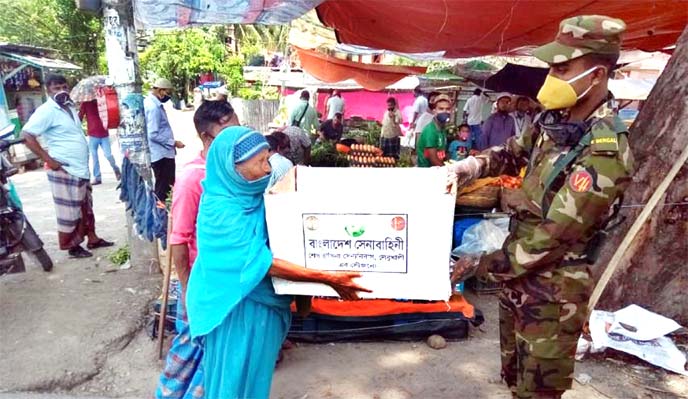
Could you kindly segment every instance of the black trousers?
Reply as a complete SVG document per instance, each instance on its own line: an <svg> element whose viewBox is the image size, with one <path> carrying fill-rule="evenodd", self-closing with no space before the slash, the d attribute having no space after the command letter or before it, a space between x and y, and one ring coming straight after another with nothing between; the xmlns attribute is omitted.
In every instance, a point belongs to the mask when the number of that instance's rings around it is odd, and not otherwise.
<svg viewBox="0 0 688 399"><path fill-rule="evenodd" d="M160 201L165 202L168 196L171 191L175 181L175 170L176 166L174 158L163 158L159 160L151 163L155 179L155 193Z"/></svg>

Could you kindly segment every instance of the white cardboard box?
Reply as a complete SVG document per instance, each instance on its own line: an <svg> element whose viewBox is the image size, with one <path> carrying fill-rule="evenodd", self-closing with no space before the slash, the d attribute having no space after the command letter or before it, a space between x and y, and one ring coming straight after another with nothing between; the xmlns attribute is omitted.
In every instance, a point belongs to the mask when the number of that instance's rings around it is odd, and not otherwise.
<svg viewBox="0 0 688 399"><path fill-rule="evenodd" d="M363 275L356 282L374 292L362 295L363 298L385 298L431 300L447 300L451 293L449 278L449 265L455 197L446 193L446 170L441 168L317 168L297 167L296 192L266 195L267 221L271 247L274 256L313 269L337 271L356 271ZM291 282L276 278L272 278L277 294L337 296L334 290L324 284Z"/></svg>

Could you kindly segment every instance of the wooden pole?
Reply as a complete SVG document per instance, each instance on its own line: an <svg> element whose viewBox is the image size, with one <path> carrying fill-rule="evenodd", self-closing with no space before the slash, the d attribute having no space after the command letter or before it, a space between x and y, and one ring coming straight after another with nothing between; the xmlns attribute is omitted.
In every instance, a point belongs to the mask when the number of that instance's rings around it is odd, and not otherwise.
<svg viewBox="0 0 688 399"><path fill-rule="evenodd" d="M164 329L167 313L167 307L169 299L169 288L171 276L172 262L172 254L170 241L172 233L172 217L170 213L168 213L167 238L167 256L163 279L163 292L158 329L158 351L159 359L162 359L164 342ZM181 301L181 298L177 299Z"/></svg>
<svg viewBox="0 0 688 399"><path fill-rule="evenodd" d="M597 304L608 283L620 264L627 250L630 246L638 233L648 219L680 170L688 160L688 147L686 147L681 154L676 162L654 192L640 214L631 227L615 252L599 280L591 296L588 307L588 312L592 312Z"/></svg>

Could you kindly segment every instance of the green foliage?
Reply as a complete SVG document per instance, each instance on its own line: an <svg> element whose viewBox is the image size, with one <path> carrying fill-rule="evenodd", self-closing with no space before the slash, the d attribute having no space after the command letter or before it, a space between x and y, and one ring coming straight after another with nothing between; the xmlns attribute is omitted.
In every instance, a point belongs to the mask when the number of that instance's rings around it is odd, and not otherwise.
<svg viewBox="0 0 688 399"><path fill-rule="evenodd" d="M406 168L415 166L414 161L414 155L413 150L407 147L402 147L400 157L396 163L395 167L404 167Z"/></svg>
<svg viewBox="0 0 688 399"><path fill-rule="evenodd" d="M324 143L317 143L313 145L311 156L311 166L316 167L349 167L349 162L346 157L346 156L337 152L334 144L328 142Z"/></svg>
<svg viewBox="0 0 688 399"><path fill-rule="evenodd" d="M231 71L224 66L227 53L224 43L219 40L216 35L203 29L195 28L191 29L166 31L158 31L149 45L140 58L142 69L150 75L150 72L158 76L170 79L179 92L182 99L188 99L188 84L190 79L201 73L208 71L218 71L231 75Z"/></svg>
<svg viewBox="0 0 688 399"><path fill-rule="evenodd" d="M108 258L114 265L120 266L126 263L130 258L130 252L129 248L126 244L125 246L119 248L113 252L109 254Z"/></svg>
<svg viewBox="0 0 688 399"><path fill-rule="evenodd" d="M368 122L364 125L349 129L344 136L347 138L354 139L364 144L368 144L376 146L380 146L381 126L375 122Z"/></svg>
<svg viewBox="0 0 688 399"><path fill-rule="evenodd" d="M75 0L0 0L0 40L18 44L24 44L55 49L61 58L71 61L82 67L84 75L91 75L105 72L99 62L99 56L104 53L103 27L99 17L81 12L76 9Z"/></svg>
<svg viewBox="0 0 688 399"><path fill-rule="evenodd" d="M217 71L225 82L230 92L234 95L240 91L245 82L243 75L243 68L244 62L242 57L238 56L231 56L224 60L221 64Z"/></svg>
<svg viewBox="0 0 688 399"><path fill-rule="evenodd" d="M248 100L255 100L260 99L262 98L261 91L256 89L252 87L243 87L238 90L237 95L240 98Z"/></svg>
<svg viewBox="0 0 688 399"><path fill-rule="evenodd" d="M234 26L236 36L241 48L241 53L245 56L250 56L259 54L265 51L272 52L279 51L286 52L288 40L289 30L289 25L246 25L238 24Z"/></svg>

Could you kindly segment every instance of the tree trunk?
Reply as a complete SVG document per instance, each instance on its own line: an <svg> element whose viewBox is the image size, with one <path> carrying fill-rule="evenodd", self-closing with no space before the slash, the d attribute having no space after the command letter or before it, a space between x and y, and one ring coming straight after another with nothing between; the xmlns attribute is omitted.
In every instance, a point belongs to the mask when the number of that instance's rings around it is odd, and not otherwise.
<svg viewBox="0 0 688 399"><path fill-rule="evenodd" d="M688 204L688 165L684 165L681 169L648 221L639 232L601 298L599 309L615 310L630 304L635 304L674 319L684 325L688 324L688 296L685 291L688 286ZM688 80L685 75L688 68L688 28L678 40L676 50L643 107L630 132L629 139L635 162L636 171L631 185L625 195L624 205L645 204L688 144ZM641 211L643 207L626 207L620 213L627 218L614 232L604 247L600 259L593 269L598 278L628 230Z"/></svg>

